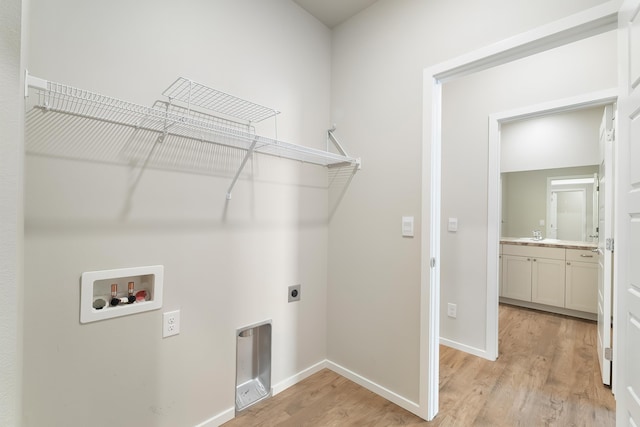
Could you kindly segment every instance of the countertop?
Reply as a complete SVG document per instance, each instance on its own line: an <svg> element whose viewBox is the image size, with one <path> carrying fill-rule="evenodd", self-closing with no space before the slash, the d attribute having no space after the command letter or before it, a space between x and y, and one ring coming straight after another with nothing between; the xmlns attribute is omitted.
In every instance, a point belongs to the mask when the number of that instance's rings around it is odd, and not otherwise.
<svg viewBox="0 0 640 427"><path fill-rule="evenodd" d="M532 238L515 238L505 237L500 239L500 244L506 244L528 246L551 247L555 248L578 249L584 249L588 250L597 248L597 243L576 241L569 241L554 239L535 240Z"/></svg>

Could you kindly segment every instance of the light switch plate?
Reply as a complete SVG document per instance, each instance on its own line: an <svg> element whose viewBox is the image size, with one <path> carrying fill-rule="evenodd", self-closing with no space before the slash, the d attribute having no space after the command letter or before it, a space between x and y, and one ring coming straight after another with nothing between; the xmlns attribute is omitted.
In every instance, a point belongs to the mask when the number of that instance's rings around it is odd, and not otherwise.
<svg viewBox="0 0 640 427"><path fill-rule="evenodd" d="M405 237L414 237L414 217L412 216L403 216L402 219L402 236Z"/></svg>
<svg viewBox="0 0 640 427"><path fill-rule="evenodd" d="M453 232L457 232L458 230L458 219L456 218L449 218L448 221L448 231Z"/></svg>

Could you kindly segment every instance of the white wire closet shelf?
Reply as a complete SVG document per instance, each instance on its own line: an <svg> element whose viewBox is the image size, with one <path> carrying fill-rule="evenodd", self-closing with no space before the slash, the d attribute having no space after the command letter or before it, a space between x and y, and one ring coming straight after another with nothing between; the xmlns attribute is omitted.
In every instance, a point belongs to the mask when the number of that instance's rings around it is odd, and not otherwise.
<svg viewBox="0 0 640 427"><path fill-rule="evenodd" d="M249 123L257 123L279 114L277 110L253 103L195 82L180 76L176 81L171 84L162 94L168 98L172 102L176 100L184 103L189 110L191 106L198 106L227 116L231 118L245 121Z"/></svg>
<svg viewBox="0 0 640 427"><path fill-rule="evenodd" d="M162 93L170 100L156 102L153 107L144 106L54 82L27 75L25 96L30 88L36 91L35 107L47 111L54 111L128 127L134 130L158 132L158 143L168 136L178 137L237 148L248 151L227 195L230 199L230 192L246 162L253 152L285 158L327 167L352 165L359 168L360 159L349 156L337 142L329 130L329 139L333 142L339 153L327 151L285 142L255 134L252 124L277 115L278 111L232 96L181 77ZM199 107L210 112L198 111L193 107Z"/></svg>

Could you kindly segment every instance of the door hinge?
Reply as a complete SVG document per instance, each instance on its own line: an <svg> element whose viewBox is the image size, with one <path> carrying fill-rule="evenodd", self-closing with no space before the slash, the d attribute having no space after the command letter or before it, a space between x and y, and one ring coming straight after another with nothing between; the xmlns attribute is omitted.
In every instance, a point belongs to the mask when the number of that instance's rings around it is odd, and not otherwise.
<svg viewBox="0 0 640 427"><path fill-rule="evenodd" d="M611 129L606 132L606 136L607 142L613 142L615 139L615 129Z"/></svg>
<svg viewBox="0 0 640 427"><path fill-rule="evenodd" d="M606 250L608 250L612 252L614 251L614 239L612 238L607 238L605 242L605 246Z"/></svg>
<svg viewBox="0 0 640 427"><path fill-rule="evenodd" d="M435 258L431 258L430 261L430 267L433 268L436 266L436 262Z"/></svg>
<svg viewBox="0 0 640 427"><path fill-rule="evenodd" d="M612 361L613 356L612 352L612 348L605 348L604 351L604 358L607 360Z"/></svg>

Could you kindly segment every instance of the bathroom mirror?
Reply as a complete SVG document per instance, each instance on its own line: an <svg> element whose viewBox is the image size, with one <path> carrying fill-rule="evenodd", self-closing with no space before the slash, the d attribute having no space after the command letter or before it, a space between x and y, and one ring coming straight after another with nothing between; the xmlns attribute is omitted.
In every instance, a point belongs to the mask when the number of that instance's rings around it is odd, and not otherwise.
<svg viewBox="0 0 640 427"><path fill-rule="evenodd" d="M597 205L597 177L598 165L591 166L505 173L501 175L502 193L501 202L502 206L501 237L521 238L533 236L533 231L540 231L543 238L590 242L597 241L598 212Z"/></svg>

